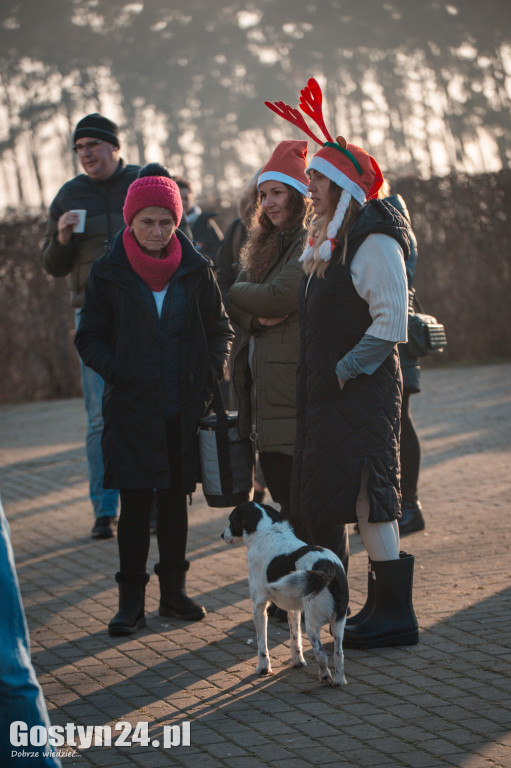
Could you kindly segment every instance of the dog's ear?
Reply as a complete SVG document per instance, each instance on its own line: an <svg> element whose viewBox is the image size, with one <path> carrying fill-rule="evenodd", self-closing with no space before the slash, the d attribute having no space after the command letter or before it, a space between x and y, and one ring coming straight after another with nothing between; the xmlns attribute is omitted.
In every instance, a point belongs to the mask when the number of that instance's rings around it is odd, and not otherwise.
<svg viewBox="0 0 511 768"><path fill-rule="evenodd" d="M265 504L261 504L267 514L271 519L273 523L278 523L284 521L285 519L281 512L277 510L269 505Z"/></svg>
<svg viewBox="0 0 511 768"><path fill-rule="evenodd" d="M232 536L241 537L244 532L250 534L255 532L262 516L261 510L258 505L252 502L247 502L236 507L232 512L229 518L230 525Z"/></svg>
<svg viewBox="0 0 511 768"><path fill-rule="evenodd" d="M243 534L243 507L246 505L239 505L232 511L229 517L229 523L232 536L241 538Z"/></svg>

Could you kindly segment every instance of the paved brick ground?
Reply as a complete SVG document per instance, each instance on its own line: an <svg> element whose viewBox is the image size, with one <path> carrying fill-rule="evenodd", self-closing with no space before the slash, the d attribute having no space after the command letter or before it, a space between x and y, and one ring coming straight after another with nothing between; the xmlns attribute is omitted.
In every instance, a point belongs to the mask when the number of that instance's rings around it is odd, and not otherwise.
<svg viewBox="0 0 511 768"><path fill-rule="evenodd" d="M84 450L85 419L80 399L0 407L0 490L11 526L20 582L31 633L33 658L54 725L104 725L147 722L151 741L158 740L161 746L94 746L69 750L63 766L193 766L197 768L307 768L320 765L353 768L406 766L412 768L511 768L511 581L510 548L511 364L423 372L423 393L413 398L413 410L423 446L421 492L428 529L404 539L407 550L416 554L415 605L422 632L418 647L345 652L348 685L340 689L321 689L314 659L306 642L307 669L295 670L287 667L288 639L285 627L272 622L269 635L274 674L268 678L255 677L254 633L248 596L245 548L226 548L219 537L229 510L211 511L197 492L190 510L190 592L204 601L209 613L205 622L190 625L157 617L157 586L154 576L148 587L148 627L131 639L110 638L105 628L117 605L113 577L117 564L116 541L93 542L90 538L92 518L88 499ZM355 610L364 598L366 560L358 535L351 535L350 602ZM189 721L191 746L162 746L164 726L178 726ZM157 560L156 541L151 542L150 566ZM167 729L168 738L177 741L177 729ZM331 656L332 646L325 632L325 645Z"/></svg>

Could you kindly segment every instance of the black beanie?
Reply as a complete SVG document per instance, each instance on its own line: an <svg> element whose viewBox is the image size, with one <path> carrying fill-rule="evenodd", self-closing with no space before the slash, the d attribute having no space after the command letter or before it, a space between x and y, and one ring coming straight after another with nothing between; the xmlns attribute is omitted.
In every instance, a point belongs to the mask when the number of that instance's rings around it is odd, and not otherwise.
<svg viewBox="0 0 511 768"><path fill-rule="evenodd" d="M165 167L160 164L156 162L151 162L141 168L140 169L136 177L139 178L150 176L160 176L170 178L172 178L171 174Z"/></svg>
<svg viewBox="0 0 511 768"><path fill-rule="evenodd" d="M73 135L73 144L80 138L88 137L100 139L110 143L118 148L120 147L119 136L119 128L114 122L104 117L98 113L93 113L85 117L78 122Z"/></svg>

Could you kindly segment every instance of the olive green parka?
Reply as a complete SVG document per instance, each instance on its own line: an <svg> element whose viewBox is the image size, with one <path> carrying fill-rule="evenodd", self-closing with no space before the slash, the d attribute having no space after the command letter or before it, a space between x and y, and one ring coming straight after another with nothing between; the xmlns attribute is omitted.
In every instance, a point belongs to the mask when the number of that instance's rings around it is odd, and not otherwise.
<svg viewBox="0 0 511 768"><path fill-rule="evenodd" d="M228 292L229 316L243 331L240 345L234 361L233 381L239 407L238 427L241 437L252 435L259 451L293 455L296 429L296 370L299 352L299 326L297 312L297 295L303 272L299 259L303 251L308 231L300 226L291 231L280 233L278 250L273 256L260 283L253 282L248 270L242 270ZM287 316L280 324L270 327L261 326L257 318L274 318ZM250 367L249 362L250 340L254 336L254 350Z"/></svg>

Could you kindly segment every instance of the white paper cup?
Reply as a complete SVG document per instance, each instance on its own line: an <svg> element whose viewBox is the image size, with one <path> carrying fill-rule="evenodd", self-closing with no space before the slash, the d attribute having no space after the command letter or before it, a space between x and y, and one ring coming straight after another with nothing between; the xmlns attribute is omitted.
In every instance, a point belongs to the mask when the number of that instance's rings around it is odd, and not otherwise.
<svg viewBox="0 0 511 768"><path fill-rule="evenodd" d="M86 214L86 210L82 209L74 209L69 212L79 215L79 219L78 223L73 227L73 232L78 233L83 233L85 228Z"/></svg>

